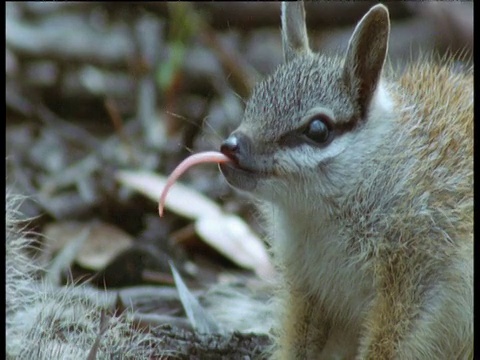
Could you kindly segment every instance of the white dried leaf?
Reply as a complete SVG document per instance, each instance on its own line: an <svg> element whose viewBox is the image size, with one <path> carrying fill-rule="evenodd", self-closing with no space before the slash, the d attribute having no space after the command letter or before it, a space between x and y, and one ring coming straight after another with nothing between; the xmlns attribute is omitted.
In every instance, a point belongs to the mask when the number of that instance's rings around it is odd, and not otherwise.
<svg viewBox="0 0 480 360"><path fill-rule="evenodd" d="M221 209L217 204L202 194L188 187L177 182L171 188L165 202L165 207L174 212L189 219L197 219L201 217L220 213ZM160 197L161 193L167 182L167 177L144 171L119 171L116 175L117 180L124 185L136 190L154 201L158 201Z"/></svg>
<svg viewBox="0 0 480 360"><path fill-rule="evenodd" d="M242 219L235 215L219 214L215 217L203 217L195 223L196 230L200 237L225 256L240 266L249 269L254 270L259 276L268 278L273 275L273 270L266 248L261 240Z"/></svg>
<svg viewBox="0 0 480 360"><path fill-rule="evenodd" d="M102 269L119 254L130 247L133 243L133 238L128 234L113 225L100 222L82 222L66 221L64 222L57 222L48 225L44 228L46 252L50 254L65 247L76 239L81 235L86 237L81 243L79 250L75 254L75 261L83 267L98 271Z"/></svg>

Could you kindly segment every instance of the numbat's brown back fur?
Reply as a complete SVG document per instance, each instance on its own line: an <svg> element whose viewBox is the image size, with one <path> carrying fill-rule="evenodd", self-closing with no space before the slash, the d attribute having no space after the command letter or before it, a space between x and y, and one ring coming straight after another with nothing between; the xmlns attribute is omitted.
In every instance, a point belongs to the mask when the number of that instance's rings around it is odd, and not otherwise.
<svg viewBox="0 0 480 360"><path fill-rule="evenodd" d="M247 106L242 123L222 145L221 151L233 161L220 165L221 169L230 185L252 194L268 221L273 255L283 277L278 335L274 359L473 359L473 70L455 71L449 61L434 62L426 57L399 74L384 72L390 29L388 9L382 5L374 6L357 25L344 57L330 57L313 53L308 46L303 2L287 2L281 7L285 63L271 76L257 86Z"/></svg>

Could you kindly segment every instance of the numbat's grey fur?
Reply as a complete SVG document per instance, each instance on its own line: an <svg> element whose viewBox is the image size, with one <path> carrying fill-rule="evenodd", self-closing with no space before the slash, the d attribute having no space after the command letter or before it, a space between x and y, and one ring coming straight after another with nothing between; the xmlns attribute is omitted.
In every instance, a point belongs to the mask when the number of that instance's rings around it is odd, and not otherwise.
<svg viewBox="0 0 480 360"><path fill-rule="evenodd" d="M455 72L450 61L437 64L427 58L407 68L403 74L385 74L384 65L387 53L390 27L388 9L382 5L374 6L358 24L350 40L345 57L330 57L313 53L308 47L303 2L287 2L281 6L285 63L271 76L255 88L241 124L222 145L221 150L234 161L219 166L231 186L252 193L269 223L273 255L283 276L282 306L275 359L473 359L473 68L464 73Z"/></svg>

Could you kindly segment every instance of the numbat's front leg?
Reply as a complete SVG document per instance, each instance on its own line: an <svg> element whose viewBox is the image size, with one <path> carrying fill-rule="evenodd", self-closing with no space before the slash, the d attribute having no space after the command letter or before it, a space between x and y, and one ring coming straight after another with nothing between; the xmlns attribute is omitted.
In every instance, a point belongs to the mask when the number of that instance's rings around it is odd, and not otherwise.
<svg viewBox="0 0 480 360"><path fill-rule="evenodd" d="M284 294L282 306L283 310L283 315L278 332L278 347L275 351L273 359L278 360L291 360L310 359L313 352L320 353L327 340L327 330L326 325L319 329L318 319L319 313L312 298L308 298L302 292L296 291L291 291Z"/></svg>
<svg viewBox="0 0 480 360"><path fill-rule="evenodd" d="M396 359L400 360L419 359L457 359L462 360L473 359L473 324L471 318L473 311L473 277L465 276L465 272L473 274L473 259L465 262L466 256L458 258L458 254L451 254L448 258L448 263L455 264L447 270L445 260L422 258L422 267L413 266L420 263L420 258L405 253L389 259L379 266L380 285L377 296L367 318L359 354L357 359ZM469 253L469 248L465 247L464 252ZM466 272L465 268L470 268L472 272Z"/></svg>

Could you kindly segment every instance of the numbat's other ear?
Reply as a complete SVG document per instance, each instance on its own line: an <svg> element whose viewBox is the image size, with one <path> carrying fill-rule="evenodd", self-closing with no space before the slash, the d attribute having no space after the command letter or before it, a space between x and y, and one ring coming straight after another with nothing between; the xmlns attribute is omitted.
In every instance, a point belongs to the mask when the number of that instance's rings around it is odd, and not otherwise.
<svg viewBox="0 0 480 360"><path fill-rule="evenodd" d="M282 37L284 57L285 61L289 61L299 54L310 52L306 27L305 16L305 11L303 1L296 1L294 2L282 2L282 13L281 17L282 21Z"/></svg>
<svg viewBox="0 0 480 360"><path fill-rule="evenodd" d="M390 26L388 9L383 5L379 4L371 8L358 24L349 42L348 48L344 65L343 74L346 85L350 89L355 100L360 107L363 116L368 108L370 102L379 82L387 54Z"/></svg>

